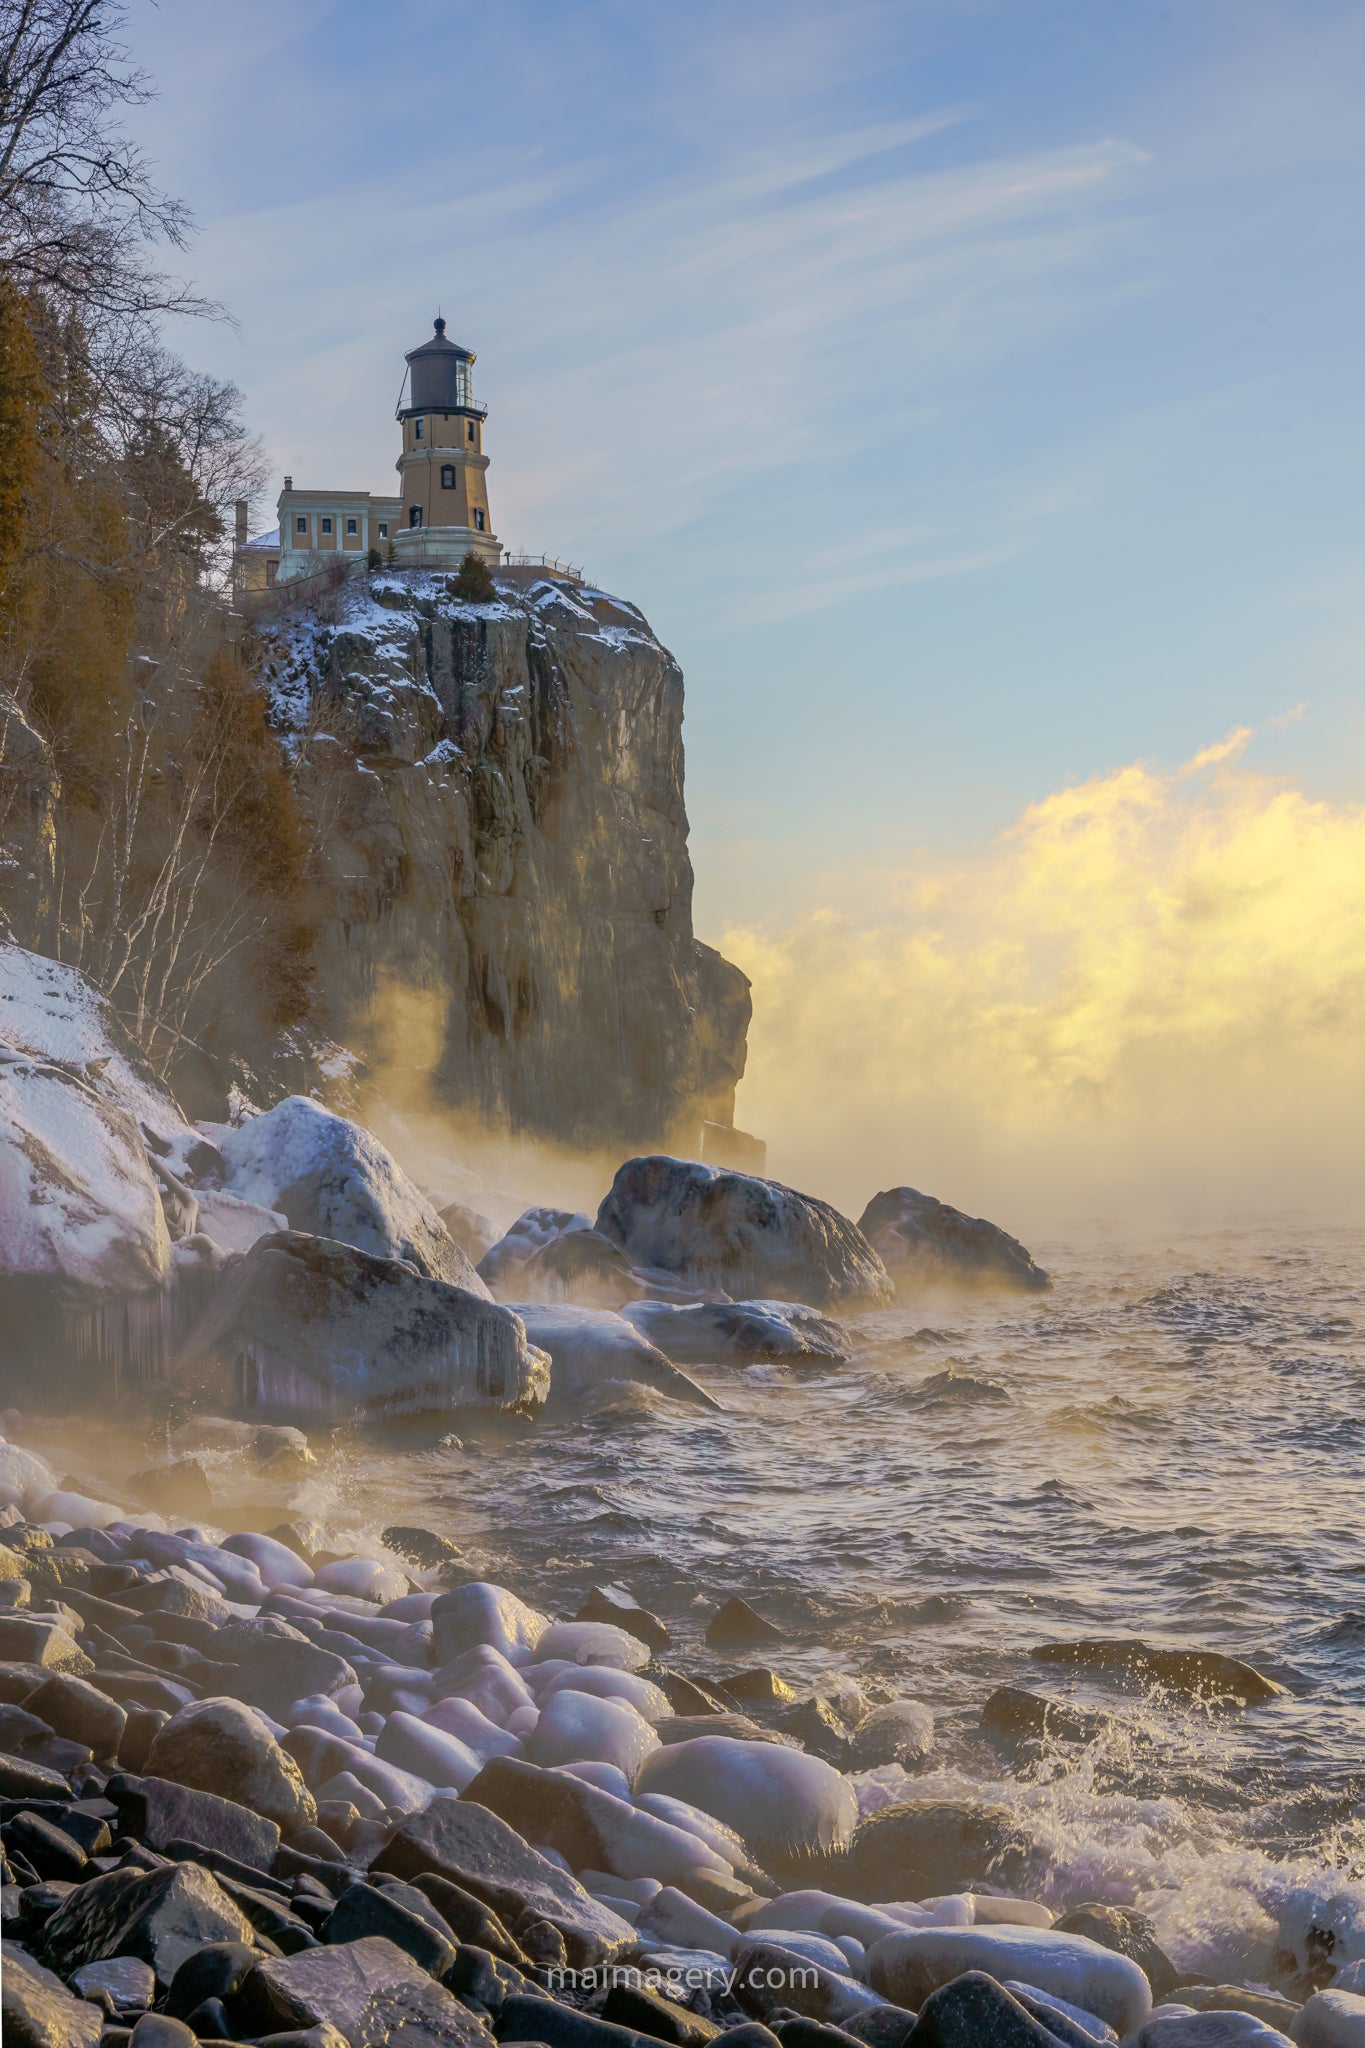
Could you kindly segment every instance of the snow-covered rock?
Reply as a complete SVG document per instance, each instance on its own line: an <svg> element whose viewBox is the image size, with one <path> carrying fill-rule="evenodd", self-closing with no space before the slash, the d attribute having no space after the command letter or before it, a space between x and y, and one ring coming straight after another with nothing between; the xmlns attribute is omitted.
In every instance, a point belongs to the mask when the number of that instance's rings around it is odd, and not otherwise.
<svg viewBox="0 0 1365 2048"><path fill-rule="evenodd" d="M40 1065L57 1066L86 1083L100 1099L128 1115L150 1135L154 1149L179 1174L187 1169L190 1153L208 1150L166 1089L142 1059L109 1001L75 968L12 944L0 944L0 1043L30 1056Z"/></svg>
<svg viewBox="0 0 1365 2048"><path fill-rule="evenodd" d="M733 1828L761 1863L767 1851L786 1855L842 1850L851 1839L858 1816L856 1794L847 1779L820 1758L773 1743L748 1741L722 1736L702 1736L655 1751L644 1763L637 1781L638 1793L657 1792L686 1801Z"/></svg>
<svg viewBox="0 0 1365 2048"><path fill-rule="evenodd" d="M887 2000L916 2010L932 1992L967 1971L982 1970L1000 1982L1014 1979L1037 1987L1094 2014L1122 2036L1135 2032L1152 2013L1150 1983L1135 1962L1082 1936L997 1926L921 1928L881 1938L869 1949L866 1962L866 1981Z"/></svg>
<svg viewBox="0 0 1365 2048"><path fill-rule="evenodd" d="M118 1107L73 1071L0 1046L0 1280L36 1282L60 1288L72 1304L160 1290L169 1278L173 1256L158 1183L150 1167L139 1123L129 1109Z"/></svg>
<svg viewBox="0 0 1365 2048"><path fill-rule="evenodd" d="M433 1615L435 1655L449 1659L433 1675L433 1693L437 1703L447 1697L468 1699L489 1719L505 1730L513 1714L529 1712L534 1726L536 1704L513 1662L492 1641L479 1641L470 1616L463 1616L447 1634L436 1629ZM472 1645L462 1651L449 1651L447 1644L462 1637ZM517 1653L527 1662L532 1652L524 1647Z"/></svg>
<svg viewBox="0 0 1365 2048"><path fill-rule="evenodd" d="M560 1660L583 1666L607 1666L623 1672L639 1672L651 1661L648 1645L613 1623L590 1621L566 1621L552 1624L539 1639L536 1646L537 1662Z"/></svg>
<svg viewBox="0 0 1365 2048"><path fill-rule="evenodd" d="M848 1333L836 1322L804 1304L763 1300L675 1305L652 1300L631 1301L620 1313L644 1336L676 1364L781 1362L842 1363L851 1355Z"/></svg>
<svg viewBox="0 0 1365 2048"><path fill-rule="evenodd" d="M888 1303L894 1291L882 1262L859 1229L829 1204L771 1181L661 1154L630 1159L619 1169L598 1213L596 1228L621 1246L633 1264L657 1267L703 1286L722 1289L733 1298L793 1300L818 1307Z"/></svg>
<svg viewBox="0 0 1365 2048"><path fill-rule="evenodd" d="M866 1208L858 1225L882 1259L899 1289L944 1280L987 1281L1033 1291L1047 1291L1052 1281L1023 1245L986 1219L974 1218L910 1187L899 1187L876 1194Z"/></svg>
<svg viewBox="0 0 1365 2048"><path fill-rule="evenodd" d="M224 1189L205 1188L196 1192L199 1231L228 1253L243 1253L262 1237L288 1229L290 1224L283 1213L249 1201Z"/></svg>
<svg viewBox="0 0 1365 2048"><path fill-rule="evenodd" d="M571 1662L538 1685L536 1681L539 1666L526 1667L525 1676L541 1703L553 1693L566 1690L591 1694L599 1698L624 1700L648 1721L652 1722L671 1717L673 1706L661 1688L639 1673L598 1664L584 1665Z"/></svg>
<svg viewBox="0 0 1365 2048"><path fill-rule="evenodd" d="M400 1260L377 1257L334 1240L290 1232L262 1239L227 1269L216 1296L185 1340L175 1364L175 1377L252 1412L329 1421L475 1407L514 1413L537 1413L549 1388L549 1362L528 1340L519 1319L484 1296L422 1275Z"/></svg>
<svg viewBox="0 0 1365 2048"><path fill-rule="evenodd" d="M458 1695L447 1695L424 1709L420 1718L434 1728L455 1738L482 1764L495 1756L518 1753L521 1746L520 1741L487 1716L471 1699Z"/></svg>
<svg viewBox="0 0 1365 2048"><path fill-rule="evenodd" d="M248 1202L284 1215L293 1230L338 1241L379 1258L405 1261L421 1273L489 1300L489 1292L433 1207L381 1143L369 1131L306 1097L294 1096L221 1136L229 1192Z"/></svg>
<svg viewBox="0 0 1365 2048"><path fill-rule="evenodd" d="M621 1316L608 1310L563 1304L518 1303L512 1305L525 1326L529 1341L549 1354L552 1364L550 1391L553 1401L585 1399L615 1382L635 1382L669 1398L712 1410L721 1406Z"/></svg>

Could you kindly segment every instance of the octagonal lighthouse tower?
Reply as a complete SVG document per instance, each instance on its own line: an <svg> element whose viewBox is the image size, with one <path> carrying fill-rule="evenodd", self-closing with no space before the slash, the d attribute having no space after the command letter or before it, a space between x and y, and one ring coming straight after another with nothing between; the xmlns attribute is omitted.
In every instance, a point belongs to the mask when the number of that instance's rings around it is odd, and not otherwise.
<svg viewBox="0 0 1365 2048"><path fill-rule="evenodd" d="M396 415L402 430L402 451L397 462L403 510L392 538L395 561L413 566L455 566L471 551L497 564L503 551L491 529L486 482L488 458L483 452L482 435L487 408L474 401L471 376L475 355L447 339L444 319L437 317L432 338L407 353L406 404L400 400Z"/></svg>

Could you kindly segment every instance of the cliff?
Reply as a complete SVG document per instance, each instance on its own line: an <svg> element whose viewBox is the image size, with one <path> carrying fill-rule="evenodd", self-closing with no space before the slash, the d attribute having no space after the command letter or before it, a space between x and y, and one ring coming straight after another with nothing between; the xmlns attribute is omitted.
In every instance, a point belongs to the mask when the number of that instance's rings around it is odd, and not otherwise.
<svg viewBox="0 0 1365 2048"><path fill-rule="evenodd" d="M596 590L562 583L500 581L498 602L473 606L453 600L443 575L377 572L256 627L273 722L289 746L319 874L316 1029L369 1057L376 994L395 988L435 995L446 1022L432 1084L443 1102L518 1129L583 1147L670 1144L695 1154L703 1120L730 1126L750 1011L746 977L693 935L683 778L683 676L635 607Z"/></svg>

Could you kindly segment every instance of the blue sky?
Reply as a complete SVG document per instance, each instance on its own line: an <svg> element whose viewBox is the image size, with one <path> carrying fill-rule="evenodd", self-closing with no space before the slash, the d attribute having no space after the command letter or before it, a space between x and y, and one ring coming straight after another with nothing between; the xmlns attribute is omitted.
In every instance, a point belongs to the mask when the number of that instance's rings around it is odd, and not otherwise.
<svg viewBox="0 0 1365 2048"><path fill-rule="evenodd" d="M167 183L190 200L202 226L187 267L239 323L176 337L194 361L237 380L277 467L303 483L390 490L402 351L424 337L437 304L479 360L495 527L507 545L566 556L641 605L687 671L689 788L701 929L780 922L817 904L865 904L880 875L921 851L967 856L1047 793L1136 758L1171 764L1242 723L1257 729L1248 760L1324 798L1353 799L1365 788L1365 494L1361 486L1365 319L1365 7L1329 0L853 0L848 4L634 0L410 0L132 3L129 40L163 95L138 121Z"/></svg>

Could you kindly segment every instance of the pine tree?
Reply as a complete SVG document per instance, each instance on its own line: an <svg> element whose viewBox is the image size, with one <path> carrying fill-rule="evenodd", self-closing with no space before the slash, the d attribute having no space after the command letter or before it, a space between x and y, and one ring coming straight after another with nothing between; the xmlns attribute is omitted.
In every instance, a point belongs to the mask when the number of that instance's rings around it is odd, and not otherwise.
<svg viewBox="0 0 1365 2048"><path fill-rule="evenodd" d="M497 593L487 563L481 555L471 552L464 556L451 586L453 595L463 602L482 604L496 601Z"/></svg>

